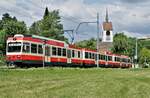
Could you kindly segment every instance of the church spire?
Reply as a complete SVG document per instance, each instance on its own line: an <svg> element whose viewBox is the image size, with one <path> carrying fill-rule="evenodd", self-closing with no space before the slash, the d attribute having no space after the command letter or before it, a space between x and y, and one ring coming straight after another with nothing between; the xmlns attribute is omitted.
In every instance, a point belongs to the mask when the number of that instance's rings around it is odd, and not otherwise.
<svg viewBox="0 0 150 98"><path fill-rule="evenodd" d="M109 22L108 14L108 10L106 8L106 14L105 21L108 22Z"/></svg>

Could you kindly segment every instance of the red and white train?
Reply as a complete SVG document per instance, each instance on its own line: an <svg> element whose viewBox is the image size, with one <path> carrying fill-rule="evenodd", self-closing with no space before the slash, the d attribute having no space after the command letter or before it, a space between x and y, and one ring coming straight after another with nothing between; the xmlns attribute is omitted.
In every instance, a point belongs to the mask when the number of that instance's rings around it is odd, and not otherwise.
<svg viewBox="0 0 150 98"><path fill-rule="evenodd" d="M28 36L26 35L16 34L18 35L14 35L14 37L9 37L7 41L6 56L7 64L19 66L19 67L28 66L28 67L33 66L37 67L42 66L59 66L72 67L70 66L77 67L96 67L98 62L98 65L101 67L120 68L129 68L131 67L130 58L127 56L122 55L118 55L107 52L104 54L97 53L96 50L92 50L88 49L75 47L76 46L66 44L65 42L52 39L51 39L44 37L33 35ZM98 56L98 60L97 58Z"/></svg>

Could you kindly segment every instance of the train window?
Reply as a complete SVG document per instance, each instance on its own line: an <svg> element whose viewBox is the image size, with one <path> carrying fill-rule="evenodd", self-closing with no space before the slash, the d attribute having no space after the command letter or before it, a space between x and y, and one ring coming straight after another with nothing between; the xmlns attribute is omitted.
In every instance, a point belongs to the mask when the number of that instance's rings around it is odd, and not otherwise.
<svg viewBox="0 0 150 98"><path fill-rule="evenodd" d="M78 51L78 58L80 58L80 51Z"/></svg>
<svg viewBox="0 0 150 98"><path fill-rule="evenodd" d="M38 45L38 52L39 54L43 54L43 49L42 45Z"/></svg>
<svg viewBox="0 0 150 98"><path fill-rule="evenodd" d="M120 61L123 62L123 58L121 58Z"/></svg>
<svg viewBox="0 0 150 98"><path fill-rule="evenodd" d="M94 58L94 54L92 52L91 54L91 59L93 59Z"/></svg>
<svg viewBox="0 0 150 98"><path fill-rule="evenodd" d="M96 54L93 53L92 55L92 59L95 59Z"/></svg>
<svg viewBox="0 0 150 98"><path fill-rule="evenodd" d="M129 58L128 60L128 63L131 62Z"/></svg>
<svg viewBox="0 0 150 98"><path fill-rule="evenodd" d="M122 62L127 62L127 59L126 58L122 58Z"/></svg>
<svg viewBox="0 0 150 98"><path fill-rule="evenodd" d="M51 47L47 46L45 48L45 54L46 56L50 56L50 48Z"/></svg>
<svg viewBox="0 0 150 98"><path fill-rule="evenodd" d="M78 58L78 54L76 50L75 51L75 58Z"/></svg>
<svg viewBox="0 0 150 98"><path fill-rule="evenodd" d="M129 61L129 59L126 59L127 64Z"/></svg>
<svg viewBox="0 0 150 98"><path fill-rule="evenodd" d="M37 44L31 44L31 53L37 53Z"/></svg>
<svg viewBox="0 0 150 98"><path fill-rule="evenodd" d="M21 50L21 42L12 42L8 43L8 52L20 52Z"/></svg>
<svg viewBox="0 0 150 98"><path fill-rule="evenodd" d="M120 61L120 58L119 57L115 57L115 61Z"/></svg>
<svg viewBox="0 0 150 98"><path fill-rule="evenodd" d="M89 53L89 57L91 60L91 53Z"/></svg>
<svg viewBox="0 0 150 98"><path fill-rule="evenodd" d="M99 55L98 59L99 58L100 61L100 56L102 55L98 54Z"/></svg>
<svg viewBox="0 0 150 98"><path fill-rule="evenodd" d="M30 52L30 44L25 42L23 44L23 52L28 53Z"/></svg>
<svg viewBox="0 0 150 98"><path fill-rule="evenodd" d="M72 55L73 59L75 56L75 52L76 51L72 50Z"/></svg>
<svg viewBox="0 0 150 98"><path fill-rule="evenodd" d="M56 55L56 47L52 47L52 55Z"/></svg>
<svg viewBox="0 0 150 98"><path fill-rule="evenodd" d="M120 62L120 58L118 57L117 56L116 61Z"/></svg>
<svg viewBox="0 0 150 98"><path fill-rule="evenodd" d="M67 50L67 57L70 58L71 58L71 50Z"/></svg>
<svg viewBox="0 0 150 98"><path fill-rule="evenodd" d="M94 58L95 60L99 59L99 55L98 54L96 54L94 54ZM97 59L97 55L98 55L98 57Z"/></svg>
<svg viewBox="0 0 150 98"><path fill-rule="evenodd" d="M126 63L128 63L128 59L126 59Z"/></svg>
<svg viewBox="0 0 150 98"><path fill-rule="evenodd" d="M63 52L63 56L66 56L66 49L64 47Z"/></svg>
<svg viewBox="0 0 150 98"><path fill-rule="evenodd" d="M61 56L61 48L58 48L58 56Z"/></svg>
<svg viewBox="0 0 150 98"><path fill-rule="evenodd" d="M88 58L88 52L85 52L85 58Z"/></svg>
<svg viewBox="0 0 150 98"><path fill-rule="evenodd" d="M108 61L112 61L112 56L108 56Z"/></svg>
<svg viewBox="0 0 150 98"><path fill-rule="evenodd" d="M117 57L115 57L115 61L117 61Z"/></svg>
<svg viewBox="0 0 150 98"><path fill-rule="evenodd" d="M100 59L103 60L105 60L105 55L100 55Z"/></svg>
<svg viewBox="0 0 150 98"><path fill-rule="evenodd" d="M122 58L122 62L125 62L125 60L126 59Z"/></svg>

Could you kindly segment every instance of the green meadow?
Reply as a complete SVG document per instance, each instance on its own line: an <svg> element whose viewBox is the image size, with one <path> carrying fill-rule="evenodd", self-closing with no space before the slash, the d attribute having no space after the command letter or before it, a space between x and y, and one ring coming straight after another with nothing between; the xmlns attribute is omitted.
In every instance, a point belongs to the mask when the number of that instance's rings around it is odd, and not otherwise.
<svg viewBox="0 0 150 98"><path fill-rule="evenodd" d="M0 71L0 98L150 98L150 69L120 69L90 68L86 69L82 68L44 68L46 69L41 68L17 69L13 69L1 68Z"/></svg>

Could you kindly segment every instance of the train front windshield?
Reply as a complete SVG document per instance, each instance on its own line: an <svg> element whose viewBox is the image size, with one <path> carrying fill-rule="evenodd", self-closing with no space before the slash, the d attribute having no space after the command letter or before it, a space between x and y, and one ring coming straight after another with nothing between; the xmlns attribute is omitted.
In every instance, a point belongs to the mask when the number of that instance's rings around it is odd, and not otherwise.
<svg viewBox="0 0 150 98"><path fill-rule="evenodd" d="M21 42L11 42L9 43L8 44L8 52L21 52Z"/></svg>

